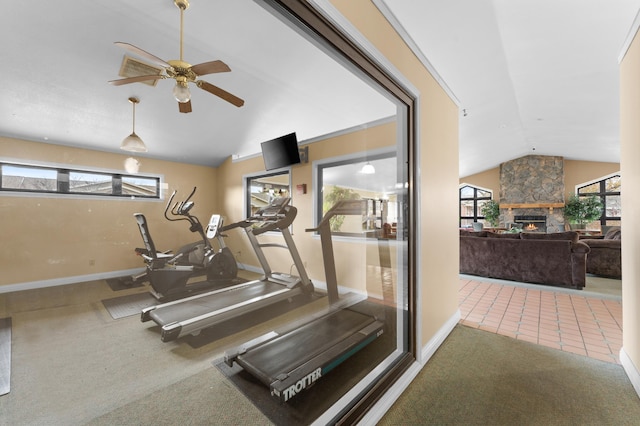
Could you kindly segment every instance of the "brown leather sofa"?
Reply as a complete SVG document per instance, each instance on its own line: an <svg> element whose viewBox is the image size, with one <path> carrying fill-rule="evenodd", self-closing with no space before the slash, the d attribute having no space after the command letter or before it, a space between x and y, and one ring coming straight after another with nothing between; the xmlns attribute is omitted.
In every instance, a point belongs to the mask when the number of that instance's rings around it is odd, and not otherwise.
<svg viewBox="0 0 640 426"><path fill-rule="evenodd" d="M577 233L572 231L557 233L532 233L500 234L489 232L475 232L460 230L460 273L500 279L581 289L586 285L586 265L589 246L579 240Z"/></svg>
<svg viewBox="0 0 640 426"><path fill-rule="evenodd" d="M590 247L590 251L587 257L587 264L586 269L587 273L607 277L621 279L621 231L620 227L613 227L607 231L603 238L597 239L581 239L580 241L586 244Z"/></svg>

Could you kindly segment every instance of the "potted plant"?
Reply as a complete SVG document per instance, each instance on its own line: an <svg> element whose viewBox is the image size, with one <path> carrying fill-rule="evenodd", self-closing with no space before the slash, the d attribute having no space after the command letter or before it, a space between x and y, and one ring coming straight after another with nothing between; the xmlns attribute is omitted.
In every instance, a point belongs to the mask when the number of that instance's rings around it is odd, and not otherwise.
<svg viewBox="0 0 640 426"><path fill-rule="evenodd" d="M483 204L481 208L481 213L484 217L487 222L493 227L497 227L499 223L500 213L499 203L495 200L491 200Z"/></svg>
<svg viewBox="0 0 640 426"><path fill-rule="evenodd" d="M584 229L587 223L593 222L601 217L603 209L603 205L599 197L594 195L585 197L580 197L576 194L572 194L567 201L564 208L564 217L566 218L573 229Z"/></svg>

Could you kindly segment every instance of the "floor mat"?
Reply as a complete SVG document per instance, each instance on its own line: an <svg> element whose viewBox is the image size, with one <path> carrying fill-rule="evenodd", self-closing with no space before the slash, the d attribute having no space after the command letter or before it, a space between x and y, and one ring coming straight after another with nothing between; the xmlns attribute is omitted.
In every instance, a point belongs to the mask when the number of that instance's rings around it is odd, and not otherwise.
<svg viewBox="0 0 640 426"><path fill-rule="evenodd" d="M154 298L151 294L145 292L103 300L101 301L114 320L134 315L139 315L143 308L159 304L158 300Z"/></svg>
<svg viewBox="0 0 640 426"><path fill-rule="evenodd" d="M126 276L128 277L123 277L108 279L106 281L110 288L114 291L119 291L139 287L143 286L144 284L143 280L133 281L130 276Z"/></svg>
<svg viewBox="0 0 640 426"><path fill-rule="evenodd" d="M11 360L11 329L12 323L11 318L2 318L0 321L0 396L10 393Z"/></svg>

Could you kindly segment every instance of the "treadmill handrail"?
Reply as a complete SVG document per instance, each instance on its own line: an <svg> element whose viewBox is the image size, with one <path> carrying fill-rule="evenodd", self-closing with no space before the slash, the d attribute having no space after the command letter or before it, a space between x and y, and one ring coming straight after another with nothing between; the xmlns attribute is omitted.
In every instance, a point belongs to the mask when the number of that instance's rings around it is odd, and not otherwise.
<svg viewBox="0 0 640 426"><path fill-rule="evenodd" d="M280 207L276 215L264 215L260 214L264 209L259 210L256 214L240 221L225 225L220 228L220 232L226 231L240 227L245 229L255 225L260 225L250 231L255 235L258 235L270 231L278 229L282 230L283 229L290 226L297 215L297 209L293 206L287 204Z"/></svg>
<svg viewBox="0 0 640 426"><path fill-rule="evenodd" d="M361 199L357 199L353 200L339 200L323 217L316 228L307 228L305 232L319 232L324 227L328 227L330 224L330 219L335 216L340 215L362 215L366 214L367 204L367 200Z"/></svg>
<svg viewBox="0 0 640 426"><path fill-rule="evenodd" d="M366 200L341 200L336 203L324 216L316 228L306 229L307 232L318 232L320 235L327 290L330 304L336 303L339 299L335 259L333 250L332 235L330 224L330 219L337 215L361 215L366 212Z"/></svg>

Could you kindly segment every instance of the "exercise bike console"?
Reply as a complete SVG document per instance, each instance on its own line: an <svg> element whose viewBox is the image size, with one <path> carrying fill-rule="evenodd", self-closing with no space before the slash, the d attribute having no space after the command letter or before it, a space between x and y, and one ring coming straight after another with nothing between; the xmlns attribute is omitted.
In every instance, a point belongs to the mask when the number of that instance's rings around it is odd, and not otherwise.
<svg viewBox="0 0 640 426"><path fill-rule="evenodd" d="M208 239L213 239L213 238L218 236L219 228L223 225L223 221L220 215L216 214L213 214L210 219L209 223L208 223L206 235Z"/></svg>

